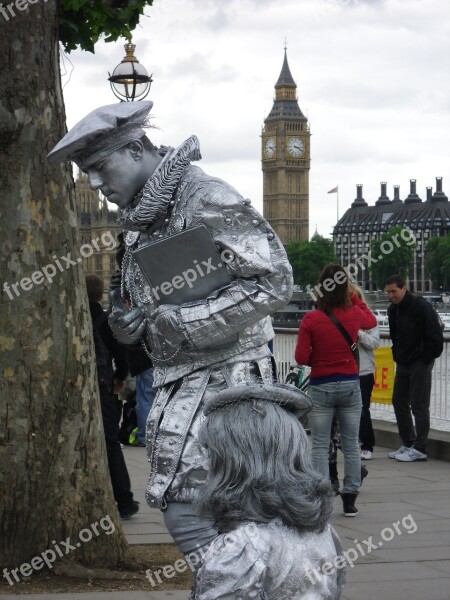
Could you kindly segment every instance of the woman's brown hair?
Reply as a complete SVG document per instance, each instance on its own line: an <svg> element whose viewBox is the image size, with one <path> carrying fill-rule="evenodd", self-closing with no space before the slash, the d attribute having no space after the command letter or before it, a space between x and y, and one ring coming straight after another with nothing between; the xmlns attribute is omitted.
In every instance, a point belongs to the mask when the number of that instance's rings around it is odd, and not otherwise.
<svg viewBox="0 0 450 600"><path fill-rule="evenodd" d="M319 276L318 285L315 289L318 290L317 308L325 312L330 312L334 307L345 308L352 306L349 296L349 282L348 275L344 268L337 264L330 263L325 266Z"/></svg>

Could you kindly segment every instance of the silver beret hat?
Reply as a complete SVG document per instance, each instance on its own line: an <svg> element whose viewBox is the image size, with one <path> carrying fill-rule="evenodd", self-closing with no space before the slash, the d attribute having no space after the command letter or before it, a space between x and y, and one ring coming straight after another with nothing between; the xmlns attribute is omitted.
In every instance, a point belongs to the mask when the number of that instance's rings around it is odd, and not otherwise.
<svg viewBox="0 0 450 600"><path fill-rule="evenodd" d="M152 101L140 101L136 102L125 102L99 107L81 120L66 134L48 155L49 162L55 163L70 160L75 162L83 170L116 151L134 139L138 139L145 135L144 127L147 125L148 115L153 105Z"/></svg>
<svg viewBox="0 0 450 600"><path fill-rule="evenodd" d="M293 385L288 385L275 383L271 384L263 383L249 383L242 385L228 388L219 392L214 396L205 401L204 408L204 414L207 415L213 411L223 407L229 404L247 400L264 400L273 402L293 412L299 417L309 412L312 406L311 401L307 395Z"/></svg>

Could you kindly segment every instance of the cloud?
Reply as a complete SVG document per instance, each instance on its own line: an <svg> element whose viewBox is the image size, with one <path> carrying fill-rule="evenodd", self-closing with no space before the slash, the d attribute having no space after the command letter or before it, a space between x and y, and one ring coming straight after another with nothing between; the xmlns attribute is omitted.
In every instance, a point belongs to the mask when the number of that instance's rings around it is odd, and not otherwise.
<svg viewBox="0 0 450 600"><path fill-rule="evenodd" d="M224 63L215 65L211 63L211 59L203 53L199 52L195 52L189 56L177 59L175 62L168 66L164 73L165 78L176 80L177 84L179 79L188 78L195 78L199 85L209 85L212 83L226 82L236 80L238 76L236 69L229 64Z"/></svg>
<svg viewBox="0 0 450 600"><path fill-rule="evenodd" d="M354 201L357 183L363 183L366 200L372 205L379 196L379 181L387 181L390 195L394 184L400 184L402 197L407 196L410 178L417 178L421 196L425 197L425 185L434 185L435 176L444 176L444 189L450 190L449 153L446 133L450 125L450 5L440 0L282 0L201 0L156 0L133 37L138 58L154 77L150 97L154 102L153 114L160 131L151 131L155 142L176 145L194 132L199 136L205 166L211 173L229 180L241 192L262 208L261 127L273 104L274 85L282 67L285 37L291 72L298 85L299 105L310 121L312 136L312 158L310 176L310 231L314 231L316 222L320 233L329 233L336 220L335 198L325 192L339 184L340 213ZM78 52L69 55L75 69L64 91L69 127L97 106L115 102L106 77L124 56L123 42L112 44L101 42L96 47L96 55Z"/></svg>

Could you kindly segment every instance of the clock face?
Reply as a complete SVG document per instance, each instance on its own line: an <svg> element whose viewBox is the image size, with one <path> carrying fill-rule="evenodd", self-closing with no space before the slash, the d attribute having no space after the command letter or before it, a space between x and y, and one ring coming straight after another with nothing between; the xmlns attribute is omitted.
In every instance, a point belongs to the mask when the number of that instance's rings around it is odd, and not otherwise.
<svg viewBox="0 0 450 600"><path fill-rule="evenodd" d="M288 152L292 157L297 158L301 156L304 152L305 148L304 143L299 137L290 137L287 143L287 148Z"/></svg>
<svg viewBox="0 0 450 600"><path fill-rule="evenodd" d="M272 158L275 156L276 148L276 143L274 138L272 137L268 137L265 143L264 149L264 153L267 158Z"/></svg>

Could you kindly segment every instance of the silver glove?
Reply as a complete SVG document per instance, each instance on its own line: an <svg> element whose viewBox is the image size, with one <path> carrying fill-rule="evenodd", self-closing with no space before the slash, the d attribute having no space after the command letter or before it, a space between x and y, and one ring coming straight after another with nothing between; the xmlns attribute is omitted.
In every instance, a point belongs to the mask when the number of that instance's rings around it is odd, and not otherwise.
<svg viewBox="0 0 450 600"><path fill-rule="evenodd" d="M146 320L144 310L140 307L129 309L123 302L119 295L116 293L113 299L112 311L108 319L111 328L114 336L121 344L134 344L138 342L144 334L146 327Z"/></svg>

